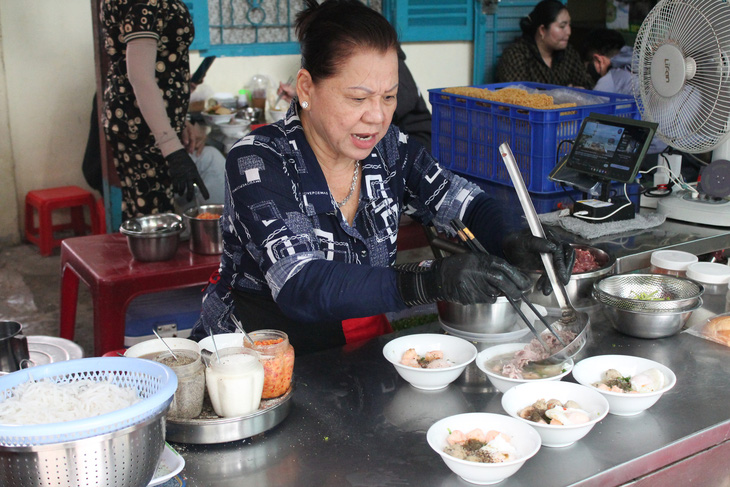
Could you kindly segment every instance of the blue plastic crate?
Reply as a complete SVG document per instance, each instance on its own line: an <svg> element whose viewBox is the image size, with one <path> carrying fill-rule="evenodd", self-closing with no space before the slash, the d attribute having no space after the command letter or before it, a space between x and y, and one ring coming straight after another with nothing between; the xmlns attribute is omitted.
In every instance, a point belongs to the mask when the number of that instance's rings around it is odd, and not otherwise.
<svg viewBox="0 0 730 487"><path fill-rule="evenodd" d="M557 147L562 141L574 139L584 118L591 113L596 113L633 118L639 118L637 106L632 96L535 83L520 82L516 83L502 83L476 86L493 90L518 85L530 88L548 90L560 88L605 97L611 101L602 104L550 110L534 109L443 92L443 88L429 90L429 97L432 108L432 152L442 166L461 174L503 184L512 184L498 149L499 145L508 141L513 152L528 190L535 193L553 193L562 191L561 187L547 178L559 158L563 158L570 150L571 144L563 144L558 156Z"/></svg>
<svg viewBox="0 0 730 487"><path fill-rule="evenodd" d="M124 346L129 347L142 341L155 338L152 330L156 329L161 336L187 338L190 334L192 327L198 319L201 312L203 292L203 285L153 293L144 294L134 299L129 305L126 312Z"/></svg>

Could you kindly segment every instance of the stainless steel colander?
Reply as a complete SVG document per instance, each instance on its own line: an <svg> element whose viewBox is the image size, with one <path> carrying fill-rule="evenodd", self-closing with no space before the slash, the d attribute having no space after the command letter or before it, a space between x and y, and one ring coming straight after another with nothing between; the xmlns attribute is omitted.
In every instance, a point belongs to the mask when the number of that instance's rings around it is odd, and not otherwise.
<svg viewBox="0 0 730 487"><path fill-rule="evenodd" d="M679 311L696 307L704 291L704 286L690 279L670 275L658 274L626 274L606 277L594 284L594 295L597 300L605 305L634 312L654 312Z"/></svg>
<svg viewBox="0 0 730 487"><path fill-rule="evenodd" d="M166 407L144 422L104 435L61 443L29 446L4 446L0 448L0 485L18 487L75 487L89 485L105 487L135 487L146 486L153 477L160 456L164 447Z"/></svg>

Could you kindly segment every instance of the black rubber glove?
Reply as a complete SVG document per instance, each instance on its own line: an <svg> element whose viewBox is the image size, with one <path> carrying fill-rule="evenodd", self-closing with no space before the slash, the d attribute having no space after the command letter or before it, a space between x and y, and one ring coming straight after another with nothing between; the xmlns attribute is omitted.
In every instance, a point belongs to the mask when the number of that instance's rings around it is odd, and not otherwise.
<svg viewBox="0 0 730 487"><path fill-rule="evenodd" d="M500 294L506 294L515 299L519 299L524 291L528 290L531 285L530 278L502 259L488 254L464 253L430 261L400 265L394 267L398 274L398 286L401 296L406 304L411 306L439 301L448 301L466 305L478 303L493 303Z"/></svg>
<svg viewBox="0 0 730 487"><path fill-rule="evenodd" d="M194 196L194 185L197 185L201 193L206 201L209 197L209 193L191 157L183 148L170 154L165 158L168 164L168 170L171 178L174 193L186 196L187 201L191 201Z"/></svg>
<svg viewBox="0 0 730 487"><path fill-rule="evenodd" d="M537 288L546 296L552 293L552 286L543 266L540 254L545 253L551 254L554 268L559 279L565 286L569 282L575 259L574 249L567 243L562 241L550 229L545 229L546 239L533 236L529 229L509 234L502 243L504 253L508 261L523 270L542 270L542 274L537 283Z"/></svg>

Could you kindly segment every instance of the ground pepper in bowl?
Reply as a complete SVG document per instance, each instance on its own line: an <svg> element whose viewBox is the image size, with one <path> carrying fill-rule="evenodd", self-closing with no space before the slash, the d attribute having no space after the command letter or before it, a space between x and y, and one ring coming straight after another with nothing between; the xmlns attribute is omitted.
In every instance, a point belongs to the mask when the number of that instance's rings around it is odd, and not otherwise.
<svg viewBox="0 0 730 487"><path fill-rule="evenodd" d="M260 353L260 360L264 368L264 383L262 395L262 399L269 399L279 397L288 391L291 385L295 355L294 350L289 342L287 333L277 330L260 330L248 333L254 342L253 348Z"/></svg>

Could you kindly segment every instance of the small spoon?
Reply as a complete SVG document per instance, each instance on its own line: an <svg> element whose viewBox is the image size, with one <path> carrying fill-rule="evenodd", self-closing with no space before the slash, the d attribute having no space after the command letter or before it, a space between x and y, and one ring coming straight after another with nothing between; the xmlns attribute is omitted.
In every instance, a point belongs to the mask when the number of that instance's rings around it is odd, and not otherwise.
<svg viewBox="0 0 730 487"><path fill-rule="evenodd" d="M217 362L220 362L220 359L217 346L215 342L214 334L212 332L211 335L211 341L212 341L216 356Z"/></svg>
<svg viewBox="0 0 730 487"><path fill-rule="evenodd" d="M240 321L232 312L230 316L233 322L239 331L243 334L245 339L252 345L254 345L254 342L247 333L244 329L241 322Z"/></svg>
<svg viewBox="0 0 730 487"><path fill-rule="evenodd" d="M159 334L156 329L153 328L152 330L155 335L163 344L168 350L176 361L178 361L178 358L171 348L164 340Z"/></svg>

